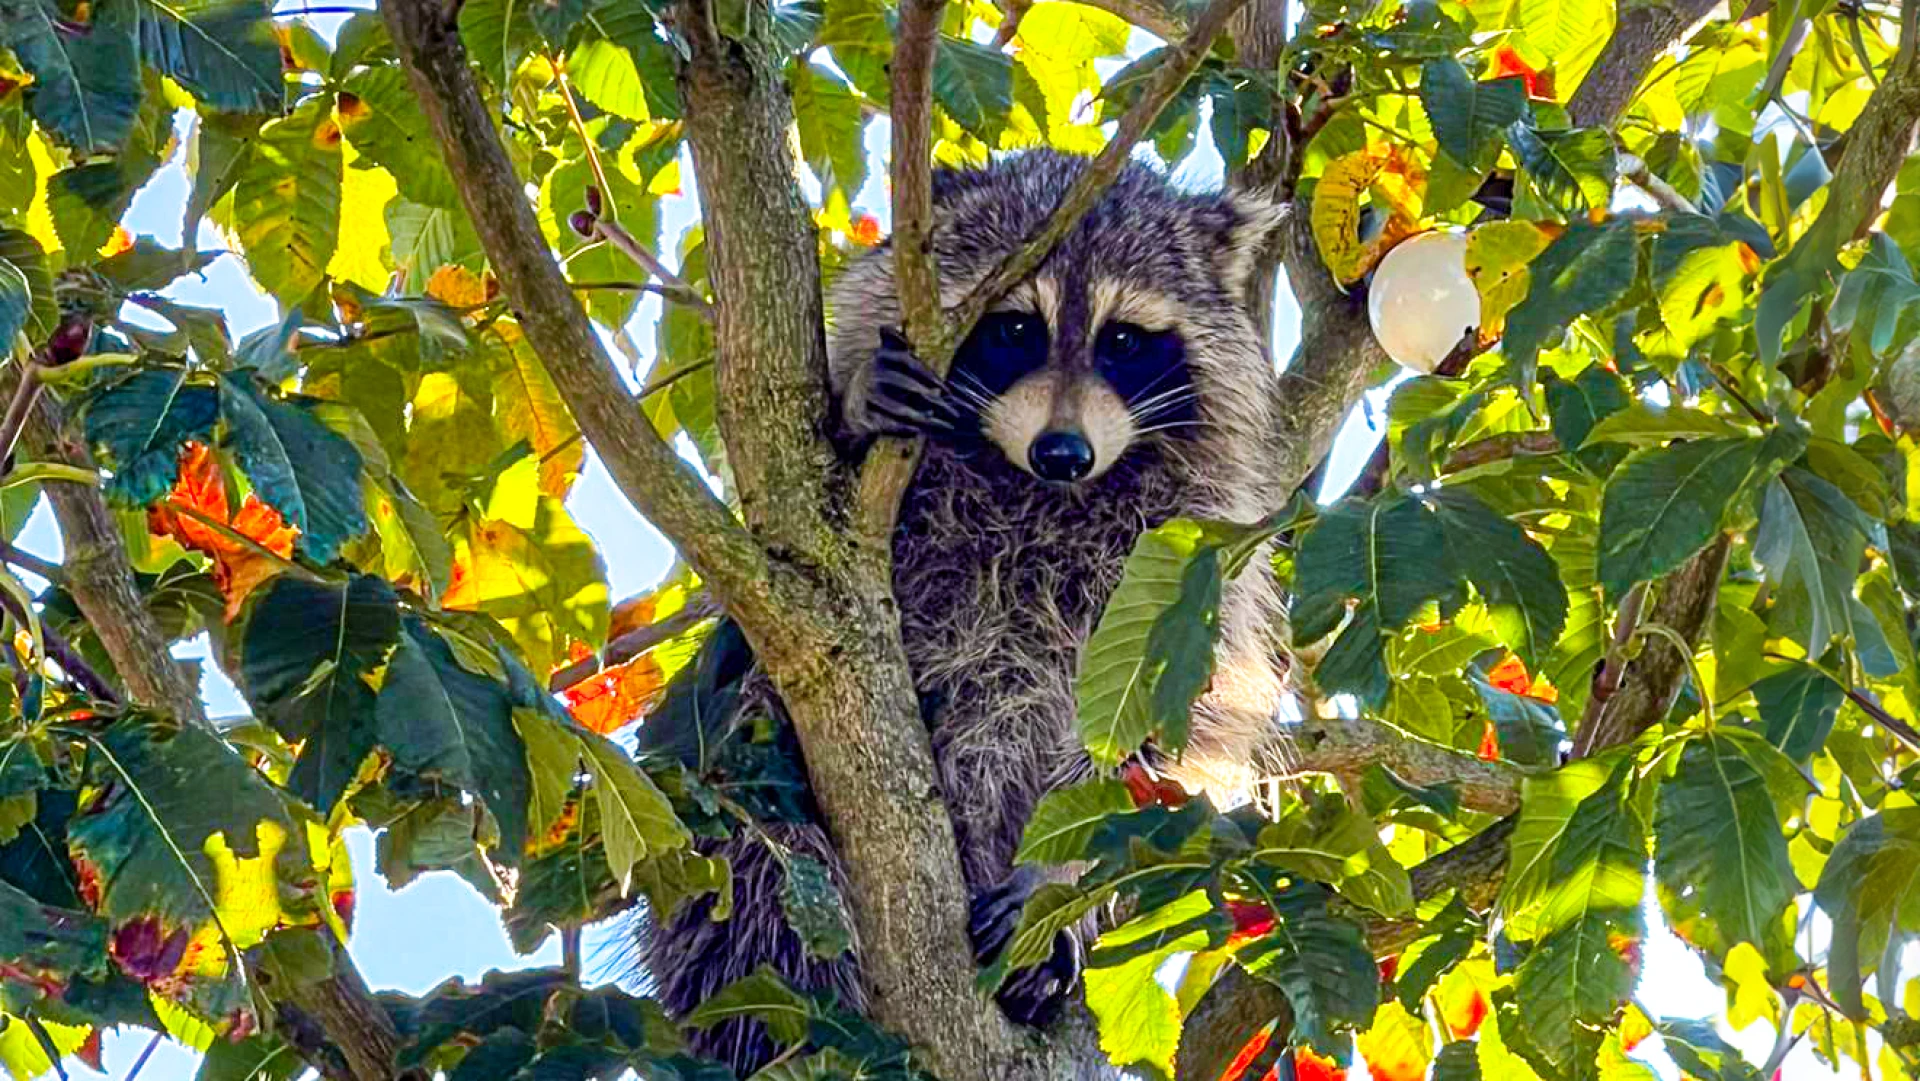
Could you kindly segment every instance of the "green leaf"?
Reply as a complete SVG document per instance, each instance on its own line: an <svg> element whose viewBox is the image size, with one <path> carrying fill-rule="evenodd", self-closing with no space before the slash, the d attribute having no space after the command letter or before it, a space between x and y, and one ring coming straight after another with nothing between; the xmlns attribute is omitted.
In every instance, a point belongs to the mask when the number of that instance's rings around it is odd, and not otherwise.
<svg viewBox="0 0 1920 1081"><path fill-rule="evenodd" d="M1569 598L1553 558L1521 528L1500 515L1468 491L1444 489L1433 495L1429 504L1444 531L1449 557L1485 600L1499 638L1532 669L1546 661L1565 626Z"/></svg>
<svg viewBox="0 0 1920 1081"><path fill-rule="evenodd" d="M0 954L10 967L9 979L40 978L62 985L77 978L100 979L107 975L108 927L106 921L91 914L48 905L0 879Z"/></svg>
<svg viewBox="0 0 1920 1081"><path fill-rule="evenodd" d="M1598 578L1611 596L1620 597L1632 586L1672 570L1705 546L1718 530L1727 509L1759 461L1763 443L1757 438L1712 438L1636 452L1613 473L1605 490L1601 515Z"/></svg>
<svg viewBox="0 0 1920 1081"><path fill-rule="evenodd" d="M366 531L368 523L358 483L363 461L353 444L321 424L306 408L266 396L246 373L222 377L220 385L221 411L227 426L227 442L260 497L300 531L295 544L320 563L331 562L343 544Z"/></svg>
<svg viewBox="0 0 1920 1081"><path fill-rule="evenodd" d="M370 678L385 662L399 639L399 610L395 594L384 580L367 574L354 577L344 588L283 574L266 585L252 601L240 641L239 679L258 715L290 742L305 742L287 784L324 813L339 799L378 740L373 711L376 693Z"/></svg>
<svg viewBox="0 0 1920 1081"><path fill-rule="evenodd" d="M1747 430L1722 418L1697 410L1678 407L1659 408L1633 400L1594 425L1587 436L1586 443L1621 443L1644 446L1665 444L1671 440L1727 439L1747 437Z"/></svg>
<svg viewBox="0 0 1920 1081"><path fill-rule="evenodd" d="M1583 463L1603 473L1616 463L1597 453L1580 453L1587 445L1597 427L1629 406L1632 400L1619 376L1596 363L1583 370L1571 381L1543 375L1544 391L1549 411L1552 430L1563 450L1577 454Z"/></svg>
<svg viewBox="0 0 1920 1081"><path fill-rule="evenodd" d="M132 247L96 264L94 270L124 293L130 293L163 289L183 275L200 273L218 257L218 253L204 253L171 249L160 244L150 237L142 236L135 239Z"/></svg>
<svg viewBox="0 0 1920 1081"><path fill-rule="evenodd" d="M825 188L840 190L850 202L865 184L868 166L864 138L865 120L862 105L850 87L831 71L818 64L795 64L790 71L793 103L802 157Z"/></svg>
<svg viewBox="0 0 1920 1081"><path fill-rule="evenodd" d="M1499 908L1511 936L1534 941L1582 919L1589 912L1631 909L1642 901L1646 859L1646 826L1629 795L1630 762L1617 753L1570 763L1547 775L1528 777L1523 784L1521 814L1510 844L1511 858Z"/></svg>
<svg viewBox="0 0 1920 1081"><path fill-rule="evenodd" d="M26 91L28 106L35 120L64 143L85 154L119 151L131 134L142 97L135 0L104 0L93 8L93 20L81 30L62 27L66 20L53 0L0 0L0 40L8 44L23 69L35 78Z"/></svg>
<svg viewBox="0 0 1920 1081"><path fill-rule="evenodd" d="M1325 891L1303 885L1271 900L1277 919L1273 931L1240 947L1236 956L1244 968L1282 989L1294 1011L1296 1037L1324 1054L1345 1054L1345 1042L1335 1036L1337 1028L1366 1025L1379 1000L1378 969L1359 927L1328 912Z"/></svg>
<svg viewBox="0 0 1920 1081"><path fill-rule="evenodd" d="M444 266L460 266L477 271L484 262L480 242L464 210L430 207L397 196L387 207L385 215L393 264L406 275L405 288L410 294L424 293L432 273Z"/></svg>
<svg viewBox="0 0 1920 1081"><path fill-rule="evenodd" d="M1028 820L1019 849L1014 858L1016 863L1064 864L1085 857L1088 843L1104 822L1112 816L1134 812L1136 806L1126 784L1116 779L1095 779L1074 786L1057 789L1043 796Z"/></svg>
<svg viewBox="0 0 1920 1081"><path fill-rule="evenodd" d="M851 950L852 936L845 904L826 864L805 854L791 853L787 858L780 898L785 920L810 956L822 960L834 960Z"/></svg>
<svg viewBox="0 0 1920 1081"><path fill-rule="evenodd" d="M1654 820L1655 871L1667 917L1681 937L1721 956L1739 942L1753 943L1772 965L1792 967L1791 928L1781 922L1798 889L1773 795L1773 788L1794 775L1793 767L1775 749L1753 733L1722 726L1689 739L1680 754L1677 770L1659 788Z"/></svg>
<svg viewBox="0 0 1920 1081"><path fill-rule="evenodd" d="M1410 877L1380 839L1377 825L1365 814L1351 809L1343 797L1316 799L1304 813L1289 813L1260 829L1254 858L1332 887L1348 899L1387 916L1403 916L1413 911L1414 901Z"/></svg>
<svg viewBox="0 0 1920 1081"><path fill-rule="evenodd" d="M284 95L279 46L275 38L270 4L249 0L178 7L163 0L139 0L139 36L143 59L188 90L200 102L216 109L254 113L279 113Z"/></svg>
<svg viewBox="0 0 1920 1081"><path fill-rule="evenodd" d="M25 331L34 305L33 291L25 273L4 258L0 258L0 346L10 353L17 337Z"/></svg>
<svg viewBox="0 0 1920 1081"><path fill-rule="evenodd" d="M1460 1040L1448 1044L1441 1048L1433 1063L1430 1081L1481 1081L1482 1077L1479 1056L1479 1044L1469 1040Z"/></svg>
<svg viewBox="0 0 1920 1081"><path fill-rule="evenodd" d="M1422 940L1416 952L1411 950L1402 960L1395 983L1396 996L1402 1007L1410 1011L1419 1011L1421 1003L1443 975L1466 957L1484 934L1485 926L1466 906L1463 900L1457 896L1424 927L1430 937Z"/></svg>
<svg viewBox="0 0 1920 1081"><path fill-rule="evenodd" d="M616 880L624 887L635 866L687 845L692 837L676 817L666 797L626 753L604 738L584 731L577 734L595 777L594 787L600 816L601 830L609 865Z"/></svg>
<svg viewBox="0 0 1920 1081"><path fill-rule="evenodd" d="M1459 61L1450 56L1428 60L1422 67L1419 94L1441 148L1462 166L1473 167L1505 128L1525 115L1527 102L1524 82L1516 76L1477 84Z"/></svg>
<svg viewBox="0 0 1920 1081"><path fill-rule="evenodd" d="M189 441L208 441L219 414L219 396L212 387L188 384L188 369L137 370L87 403L84 416L87 440L101 451L113 474L104 488L110 499L127 506L142 507L162 499L177 481L180 449Z"/></svg>
<svg viewBox="0 0 1920 1081"><path fill-rule="evenodd" d="M459 8L458 23L460 36L483 75L502 91L511 87L513 70L530 50L540 43L541 37L531 18L531 5L507 0L472 0Z"/></svg>
<svg viewBox="0 0 1920 1081"><path fill-rule="evenodd" d="M764 966L751 974L727 985L690 1012L683 1021L691 1027L705 1029L731 1019L746 1018L761 1021L775 1040L784 1045L795 1045L806 1039L809 1022L816 1012L811 1004L787 986L771 967Z"/></svg>
<svg viewBox="0 0 1920 1081"><path fill-rule="evenodd" d="M1212 676L1222 575L1218 542L1201 523L1177 519L1141 535L1125 563L1122 578L1080 656L1076 687L1081 744L1103 765L1115 766L1152 736L1174 754L1185 744L1191 703Z"/></svg>
<svg viewBox="0 0 1920 1081"><path fill-rule="evenodd" d="M1603 310L1625 295L1638 270L1638 248L1631 220L1614 219L1602 225L1575 223L1535 258L1529 268L1529 293L1508 315L1502 349L1511 364L1519 368L1523 385L1531 382L1530 373L1539 349L1554 342L1578 317Z"/></svg>
<svg viewBox="0 0 1920 1081"><path fill-rule="evenodd" d="M1823 671L1809 664L1794 664L1760 680L1752 685L1767 740L1794 762L1804 763L1824 746L1845 696L1845 690Z"/></svg>
<svg viewBox="0 0 1920 1081"><path fill-rule="evenodd" d="M1115 1066L1140 1072L1146 1077L1171 1078L1173 1057L1181 1037L1181 1016L1173 996L1155 980L1156 971L1171 955L1214 945L1205 929L1190 926L1194 920L1215 914L1213 900L1204 892L1195 892L1102 934L1095 955L1114 950L1127 957L1123 962L1103 966L1091 961L1085 972L1087 1003L1099 1025L1101 1048Z"/></svg>
<svg viewBox="0 0 1920 1081"><path fill-rule="evenodd" d="M1601 129L1578 129L1567 131L1541 131L1518 121L1507 128L1508 144L1536 188L1561 211L1578 214L1591 209L1604 209L1609 205L1615 171L1615 153L1612 133ZM1604 228L1631 227L1631 223L1618 218Z"/></svg>
<svg viewBox="0 0 1920 1081"><path fill-rule="evenodd" d="M332 95L321 94L308 97L291 115L266 125L238 172L234 190L233 221L251 275L261 288L288 306L300 304L322 283L338 242L341 224L343 167L340 132L332 116Z"/></svg>
<svg viewBox="0 0 1920 1081"><path fill-rule="evenodd" d="M307 1069L306 1061L291 1047L269 1035L255 1035L238 1042L228 1039L217 1039L207 1048L193 1081L289 1081Z"/></svg>
<svg viewBox="0 0 1920 1081"><path fill-rule="evenodd" d="M1631 964L1612 945L1615 935L1637 942L1645 934L1638 908L1591 910L1535 943L1515 975L1515 1000L1524 1007L1516 1012L1530 1045L1550 1061L1564 1078L1591 1076L1600 1033L1632 992L1636 974Z"/></svg>
<svg viewBox="0 0 1920 1081"><path fill-rule="evenodd" d="M24 279L27 292L27 303L21 328L35 344L44 343L57 327L60 318L54 294L52 274L47 256L33 236L21 230L0 228L0 261L6 262ZM5 348L11 349L13 338L0 339Z"/></svg>
<svg viewBox="0 0 1920 1081"><path fill-rule="evenodd" d="M1829 986L1837 1002L1856 1020L1868 1016L1861 994L1863 979L1881 968L1897 965L1899 951L1920 932L1920 807L1894 806L1852 824L1834 847L1814 891L1815 900L1832 920L1832 937L1828 956Z"/></svg>
<svg viewBox="0 0 1920 1081"><path fill-rule="evenodd" d="M1864 258L1842 278L1828 317L1833 329L1854 334L1866 342L1874 356L1885 357L1895 344L1897 331L1904 316L1920 304L1920 282L1916 282L1906 258L1898 246L1885 233L1875 232L1869 237L1869 248Z"/></svg>
<svg viewBox="0 0 1920 1081"><path fill-rule="evenodd" d="M391 174L401 195L411 202L461 213L458 195L425 114L404 70L396 64L363 67L344 82L337 106L341 129L356 151Z"/></svg>
<svg viewBox="0 0 1920 1081"><path fill-rule="evenodd" d="M381 743L392 751L396 769L425 781L439 781L479 797L499 825L501 855L510 862L517 862L527 840L527 811L531 783L524 746L513 726L511 701L504 685L463 669L446 642L413 617L406 617L374 706Z"/></svg>
<svg viewBox="0 0 1920 1081"><path fill-rule="evenodd" d="M1871 525L1860 510L1834 485L1797 466L1767 482L1753 541L1753 556L1777 591L1770 626L1774 633L1793 638L1812 656L1823 654L1834 635L1847 635L1859 642L1861 629L1854 620L1854 588Z"/></svg>
<svg viewBox="0 0 1920 1081"><path fill-rule="evenodd" d="M1477 672L1469 672L1469 680L1495 726L1501 758L1529 766L1551 766L1558 762L1560 745L1566 736L1559 714L1553 705L1492 686Z"/></svg>
<svg viewBox="0 0 1920 1081"><path fill-rule="evenodd" d="M1664 1020L1657 1026L1664 1048L1677 1066L1688 1076L1703 1081L1765 1081L1760 1071L1745 1061L1739 1053L1719 1036L1711 1020Z"/></svg>
<svg viewBox="0 0 1920 1081"><path fill-rule="evenodd" d="M1372 704L1384 700L1389 685L1382 636L1403 626L1425 603L1458 590L1449 562L1433 556L1446 550L1446 534L1438 519L1418 499L1389 495L1371 501L1349 498L1328 509L1302 541L1295 565L1294 642L1306 647L1333 632L1348 613L1347 601L1355 601L1350 622L1326 653L1315 675L1322 692L1353 692Z"/></svg>
<svg viewBox="0 0 1920 1081"><path fill-rule="evenodd" d="M947 115L968 132L990 144L995 142L1012 108L1012 59L1004 53L965 39L942 34L936 51L932 76L934 98Z"/></svg>

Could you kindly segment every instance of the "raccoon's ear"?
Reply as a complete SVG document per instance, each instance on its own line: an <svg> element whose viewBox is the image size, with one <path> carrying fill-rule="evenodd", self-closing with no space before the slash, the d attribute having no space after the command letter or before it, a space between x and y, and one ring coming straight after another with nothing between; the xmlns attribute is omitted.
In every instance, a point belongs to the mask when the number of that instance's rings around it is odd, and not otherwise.
<svg viewBox="0 0 1920 1081"><path fill-rule="evenodd" d="M1223 281L1231 293L1244 296L1262 253L1274 236L1287 213L1287 205L1257 192L1230 189L1222 197L1228 211L1226 226L1218 240L1215 259Z"/></svg>

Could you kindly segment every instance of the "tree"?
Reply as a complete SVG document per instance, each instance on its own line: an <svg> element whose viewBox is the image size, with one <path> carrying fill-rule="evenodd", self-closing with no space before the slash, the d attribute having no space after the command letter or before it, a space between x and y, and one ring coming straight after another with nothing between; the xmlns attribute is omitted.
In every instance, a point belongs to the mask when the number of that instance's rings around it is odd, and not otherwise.
<svg viewBox="0 0 1920 1081"><path fill-rule="evenodd" d="M1630 1053L1652 1031L1692 1077L1766 1077L1798 1041L1891 1078L1920 1072L1916 987L1902 949L1920 928L1916 624L1920 175L1905 167L1920 103L1914 7L1513 0L1288 6L1283 0L1029 2L666 0L658 4L383 1L327 41L259 1L0 0L0 340L7 343L3 522L46 497L65 539L59 566L1 546L0 560L52 583L41 595L1 575L12 679L0 682L0 1057L16 1075L42 1074L116 1024L159 1030L207 1051L201 1077L726 1077L683 1052L681 1026L754 1013L794 1049L767 1077L1042 1078L1098 1053L1149 1078L1312 1076L1359 1051L1377 1078L1647 1077ZM1036 896L1000 964L975 972L953 842L896 629L867 621L888 594L887 538L915 448L895 440L846 462L827 443L820 280L875 233L851 205L870 168L862 138L877 114L889 119L893 247L915 350L938 368L996 292L1028 272L1136 150L1180 163L1205 123L1232 182L1294 206L1264 265L1300 309L1300 347L1286 363L1272 476L1306 493L1361 392L1396 377L1367 311L1398 306L1381 260L1408 238L1449 228L1465 238L1454 276L1472 287L1479 317L1435 371L1394 383L1384 439L1350 490L1249 523L1171 523L1139 551L1179 570L1122 584L1156 618L1095 635L1170 687L1205 684L1210 583L1270 537L1291 593L1301 782L1234 811L1133 776L1104 776L1043 803L1024 855L1089 870ZM860 1018L755 977L691 1019L580 977L577 930L643 899L663 911L728 882L690 837L730 825L694 777L636 764L607 736L643 713L724 609L782 692L850 878L848 895L794 890L786 910L824 951L858 934L874 1015ZM342 831L377 826L384 876L453 869L494 902L518 944L566 938L569 964L411 996L369 993L341 948L353 911ZM1008 266L947 310L925 250L930 166L1042 142L1099 155L1086 180ZM651 594L609 607L600 557L561 502L588 446L685 561ZM1646 1018L1632 998L1646 920L1664 919L1728 987L1730 1019L1778 1028L1772 1062L1748 1064L1708 1026ZM981 992L1080 914L1114 901L1126 915L1090 952L1085 1008L1045 1035L1016 1030ZM192 244L203 217L232 239L284 321L234 343L221 314L159 295L212 258ZM172 153L177 113L191 118L184 252L119 228L135 193ZM254 715L215 725L167 646L205 631ZM1147 695L1095 757L1184 736L1181 695ZM646 293L662 298L649 381L635 394L606 345L639 358L627 329ZM656 202L691 166L703 217L663 256ZM1129 23L1166 44L1130 57ZM1186 956L1177 989L1155 974Z"/></svg>

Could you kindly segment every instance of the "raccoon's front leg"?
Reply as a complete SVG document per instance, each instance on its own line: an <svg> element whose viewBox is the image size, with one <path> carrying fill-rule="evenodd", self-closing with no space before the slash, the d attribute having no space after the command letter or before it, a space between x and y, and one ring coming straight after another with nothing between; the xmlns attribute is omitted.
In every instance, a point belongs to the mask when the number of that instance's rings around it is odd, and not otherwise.
<svg viewBox="0 0 1920 1081"><path fill-rule="evenodd" d="M1010 973L997 994L997 1003L1013 1022L1042 1028L1057 1019L1066 1001L1079 985L1083 961L1079 940L1069 930L1057 934L1050 957L1036 965ZM1010 943L1027 900L1045 879L1032 867L1018 867L1001 884L973 897L969 918L969 933L974 946L976 963L984 967L992 963Z"/></svg>
<svg viewBox="0 0 1920 1081"><path fill-rule="evenodd" d="M845 415L848 425L857 435L941 435L957 430L962 414L953 403L947 383L929 369L913 354L910 344L899 333L884 328L879 331L881 344L866 367L855 375L846 395Z"/></svg>

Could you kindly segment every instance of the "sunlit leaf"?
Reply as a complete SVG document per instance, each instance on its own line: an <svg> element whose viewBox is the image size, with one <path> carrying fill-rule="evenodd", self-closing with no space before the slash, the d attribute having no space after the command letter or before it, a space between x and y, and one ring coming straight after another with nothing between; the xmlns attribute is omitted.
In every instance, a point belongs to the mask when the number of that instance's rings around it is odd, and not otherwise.
<svg viewBox="0 0 1920 1081"><path fill-rule="evenodd" d="M289 306L304 301L321 282L340 238L343 171L340 130L333 117L332 101L326 94L309 97L287 117L266 126L239 169L234 190L234 217L249 271L262 288Z"/></svg>

